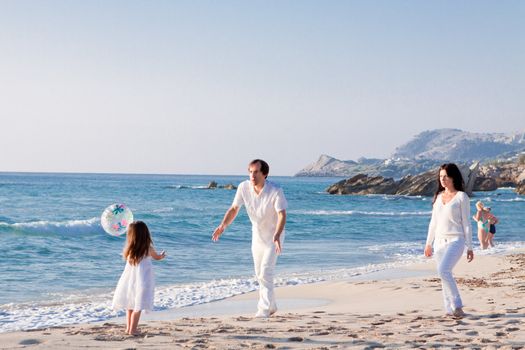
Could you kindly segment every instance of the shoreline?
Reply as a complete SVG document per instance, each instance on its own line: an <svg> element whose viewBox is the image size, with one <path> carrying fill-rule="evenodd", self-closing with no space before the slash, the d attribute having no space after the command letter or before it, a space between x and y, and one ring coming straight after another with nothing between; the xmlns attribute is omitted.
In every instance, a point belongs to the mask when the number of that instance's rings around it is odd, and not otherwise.
<svg viewBox="0 0 525 350"><path fill-rule="evenodd" d="M387 347L403 348L426 347L432 344L445 347L471 347L516 348L525 347L525 281L525 251L521 249L507 254L478 255L471 264L462 259L454 271L465 306L466 317L458 320L443 316L440 287L432 260L409 266L404 277L383 271L368 279L352 278L345 280L314 283L281 287L275 290L280 309L276 315L267 320L252 319L256 303L255 291L212 303L188 307L185 313L178 309L155 312L143 317L139 326L143 334L139 337L123 336L125 324L122 320L114 319L109 322L85 324L27 331L0 333L0 349L22 348L29 345L33 348L109 348L148 347L157 349L180 348L240 348L278 348L299 349Z"/></svg>

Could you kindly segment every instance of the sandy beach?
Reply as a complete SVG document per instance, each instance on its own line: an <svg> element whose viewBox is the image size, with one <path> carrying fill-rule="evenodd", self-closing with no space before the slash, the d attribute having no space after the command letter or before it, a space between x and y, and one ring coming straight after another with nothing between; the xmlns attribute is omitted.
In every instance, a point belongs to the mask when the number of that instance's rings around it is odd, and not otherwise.
<svg viewBox="0 0 525 350"><path fill-rule="evenodd" d="M97 348L120 349L356 349L391 348L456 348L519 349L525 347L525 253L521 251L507 255L490 255L478 256L469 265L464 258L455 269L467 316L459 320L445 316L441 304L441 285L435 275L433 261L412 266L405 272L413 277L399 278L395 273L388 279L389 271L376 279L329 282L277 288L277 296L282 308L270 319L253 319L247 307L255 308L256 301L253 293L210 304L200 317L196 307L190 317L187 309L148 314L141 322L141 335L134 337L124 335L124 320L96 324L88 324L0 334L0 349L76 349Z"/></svg>

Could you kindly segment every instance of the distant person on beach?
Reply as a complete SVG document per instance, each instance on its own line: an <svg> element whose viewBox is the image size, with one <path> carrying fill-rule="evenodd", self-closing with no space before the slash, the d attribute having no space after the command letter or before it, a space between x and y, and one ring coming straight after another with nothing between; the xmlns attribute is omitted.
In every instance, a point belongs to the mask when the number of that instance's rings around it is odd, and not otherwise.
<svg viewBox="0 0 525 350"><path fill-rule="evenodd" d="M442 164L439 170L438 180L438 186L433 199L433 208L424 253L427 257L431 258L433 247L437 264L437 271L442 283L442 290L445 310L447 315L459 318L464 316L463 305L456 282L452 274L453 269L463 254L466 245L467 248L467 261L471 262L474 257L472 246L472 231L470 221L470 199L464 191L464 182L460 171L456 165L452 163Z"/></svg>
<svg viewBox="0 0 525 350"><path fill-rule="evenodd" d="M478 241L479 239L481 249L486 249L494 246L493 239L496 231L495 224L498 223L498 219L491 213L491 209L489 207L485 207L481 201L477 201L476 206L477 211L473 218L477 222L478 234Z"/></svg>
<svg viewBox="0 0 525 350"><path fill-rule="evenodd" d="M496 224L500 223L499 222L499 220L494 214L493 215L490 207L486 207L486 209L489 213L489 221L490 227L489 225L488 243L491 248L495 247L494 246L494 237L496 233Z"/></svg>
<svg viewBox="0 0 525 350"><path fill-rule="evenodd" d="M274 270L278 256L281 252L284 239L286 218L287 201L281 188L267 179L269 172L269 166L264 160L256 159L248 164L249 179L239 184L232 205L227 211L221 223L214 231L212 235L212 240L217 242L224 231L233 221L237 215L241 206L244 204L252 225L252 252L256 277L259 283L259 293L258 310L255 315L256 318L268 318L277 311L277 307L274 294Z"/></svg>
<svg viewBox="0 0 525 350"><path fill-rule="evenodd" d="M126 334L133 335L138 335L137 328L142 310L152 310L154 298L154 277L152 263L151 259L160 260L166 256L164 250L159 254L155 251L149 230L145 223L141 221L135 221L128 226L126 244L123 251L123 256L126 261L125 268L118 282L114 295L112 305L112 309L126 309Z"/></svg>
<svg viewBox="0 0 525 350"><path fill-rule="evenodd" d="M487 249L489 245L489 232L490 224L488 218L488 213L485 208L482 202L478 201L476 204L477 211L473 218L477 223L477 227L478 239L481 249Z"/></svg>

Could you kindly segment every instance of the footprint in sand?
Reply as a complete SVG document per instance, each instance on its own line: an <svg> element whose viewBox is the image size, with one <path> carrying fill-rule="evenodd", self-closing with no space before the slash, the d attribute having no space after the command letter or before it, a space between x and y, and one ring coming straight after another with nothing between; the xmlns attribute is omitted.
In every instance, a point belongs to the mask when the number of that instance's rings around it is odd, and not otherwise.
<svg viewBox="0 0 525 350"><path fill-rule="evenodd" d="M513 327L508 327L510 328L506 328L505 331L510 332L519 331L520 329L521 328Z"/></svg>
<svg viewBox="0 0 525 350"><path fill-rule="evenodd" d="M504 323L506 324L520 324L520 321L518 320L508 320L508 321Z"/></svg>
<svg viewBox="0 0 525 350"><path fill-rule="evenodd" d="M40 340L36 339L24 339L17 344L22 345L33 345L40 344L41 342Z"/></svg>
<svg viewBox="0 0 525 350"><path fill-rule="evenodd" d="M240 316L234 319L237 321L250 321L251 319L251 318Z"/></svg>
<svg viewBox="0 0 525 350"><path fill-rule="evenodd" d="M303 342L304 340L305 339L299 336L294 336L296 337L292 337L288 338L288 341L295 342Z"/></svg>
<svg viewBox="0 0 525 350"><path fill-rule="evenodd" d="M420 337L426 338L430 338L441 335L441 333L427 333L425 334L421 334Z"/></svg>
<svg viewBox="0 0 525 350"><path fill-rule="evenodd" d="M310 334L310 336L323 336L331 334L329 333L331 332L323 331L321 332L319 332Z"/></svg>
<svg viewBox="0 0 525 350"><path fill-rule="evenodd" d="M186 343L190 341L192 339L187 339L184 338L180 339L175 339L174 342L177 343Z"/></svg>

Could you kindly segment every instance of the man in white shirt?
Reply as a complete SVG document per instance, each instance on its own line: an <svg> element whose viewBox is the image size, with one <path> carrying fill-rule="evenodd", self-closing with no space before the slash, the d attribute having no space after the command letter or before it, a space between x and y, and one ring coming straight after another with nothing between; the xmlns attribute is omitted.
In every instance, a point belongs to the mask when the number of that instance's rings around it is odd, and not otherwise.
<svg viewBox="0 0 525 350"><path fill-rule="evenodd" d="M284 228L286 220L286 214L287 202L281 188L266 179L269 173L269 166L264 160L256 159L249 163L249 179L239 184L233 203L226 213L221 223L213 232L212 240L217 241L226 228L231 224L237 215L241 206L245 205L249 217L252 224L252 252L256 277L259 283L259 295L258 310L255 317L262 318L267 318L277 311L274 293L274 270L278 255L281 251L284 238Z"/></svg>

